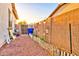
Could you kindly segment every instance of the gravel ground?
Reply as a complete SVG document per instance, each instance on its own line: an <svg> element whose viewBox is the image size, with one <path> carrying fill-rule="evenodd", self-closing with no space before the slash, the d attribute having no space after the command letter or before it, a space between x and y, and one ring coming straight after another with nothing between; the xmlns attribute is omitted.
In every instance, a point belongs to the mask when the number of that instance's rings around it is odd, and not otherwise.
<svg viewBox="0 0 79 59"><path fill-rule="evenodd" d="M48 51L47 51L41 47L38 43L32 40L29 36L25 35L23 36L21 36L17 37L14 41L13 39L11 43L7 45L8 44L4 45L1 49L0 47L0 55L3 56L48 56L49 55Z"/></svg>

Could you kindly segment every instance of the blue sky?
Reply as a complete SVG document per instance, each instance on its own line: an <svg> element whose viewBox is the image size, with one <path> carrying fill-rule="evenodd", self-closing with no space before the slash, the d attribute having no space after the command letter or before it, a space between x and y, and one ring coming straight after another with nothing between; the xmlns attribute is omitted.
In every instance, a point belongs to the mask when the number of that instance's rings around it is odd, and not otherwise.
<svg viewBox="0 0 79 59"><path fill-rule="evenodd" d="M42 20L50 15L57 6L59 4L55 3L17 3L16 6L17 11L20 19L23 19L27 21L28 23L37 22L41 20Z"/></svg>

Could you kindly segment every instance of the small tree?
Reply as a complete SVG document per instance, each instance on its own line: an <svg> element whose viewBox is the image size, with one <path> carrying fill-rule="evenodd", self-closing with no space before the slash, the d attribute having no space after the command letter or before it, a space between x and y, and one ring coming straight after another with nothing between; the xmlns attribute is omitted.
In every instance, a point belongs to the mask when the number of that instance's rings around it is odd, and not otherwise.
<svg viewBox="0 0 79 59"><path fill-rule="evenodd" d="M22 21L17 24L24 25L26 24L26 21Z"/></svg>

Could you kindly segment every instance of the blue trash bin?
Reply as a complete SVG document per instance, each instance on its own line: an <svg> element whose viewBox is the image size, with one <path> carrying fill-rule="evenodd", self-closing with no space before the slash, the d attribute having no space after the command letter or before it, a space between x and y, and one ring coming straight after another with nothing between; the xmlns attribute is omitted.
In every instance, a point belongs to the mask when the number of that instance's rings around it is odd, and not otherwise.
<svg viewBox="0 0 79 59"><path fill-rule="evenodd" d="M34 28L28 28L27 30L27 34L33 34Z"/></svg>

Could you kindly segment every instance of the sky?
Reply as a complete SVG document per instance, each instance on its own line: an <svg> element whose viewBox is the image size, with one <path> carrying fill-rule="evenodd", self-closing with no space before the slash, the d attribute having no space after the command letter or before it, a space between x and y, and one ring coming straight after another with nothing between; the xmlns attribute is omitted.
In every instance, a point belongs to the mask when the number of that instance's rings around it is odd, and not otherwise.
<svg viewBox="0 0 79 59"><path fill-rule="evenodd" d="M45 19L46 18L53 12L58 5L57 3L18 3L14 4L16 5L17 12L20 20L22 21L25 20L28 24L33 23L35 23Z"/></svg>

